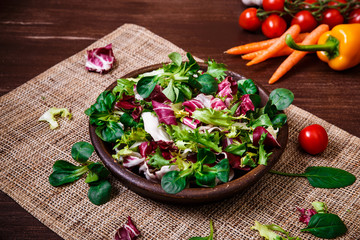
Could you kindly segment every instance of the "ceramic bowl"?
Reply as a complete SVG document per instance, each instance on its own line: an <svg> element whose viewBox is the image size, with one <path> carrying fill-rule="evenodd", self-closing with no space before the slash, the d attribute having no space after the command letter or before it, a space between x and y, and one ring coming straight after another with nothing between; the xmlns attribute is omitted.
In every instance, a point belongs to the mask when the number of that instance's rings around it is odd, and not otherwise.
<svg viewBox="0 0 360 240"><path fill-rule="evenodd" d="M89 129L92 143L98 155L104 164L116 178L122 182L127 187L134 192L144 197L163 202L178 204L195 204L219 201L234 196L243 192L249 187L255 184L277 162L286 147L288 136L288 125L286 124L280 129L277 140L281 144L281 148L274 148L266 166L260 165L240 176L236 176L236 178L226 183L223 183L212 188L199 187L187 188L176 194L170 194L165 192L162 188L160 183L156 183L149 181L144 177L125 168L112 158L113 151L111 145L101 140L95 133L96 126L90 124ZM163 64L158 64L139 69L132 72L120 78L136 77L140 74L160 68ZM259 90L259 94L262 100L262 107L266 104L269 95L261 86L257 84ZM242 75L228 70L228 74L237 80L244 79ZM110 90L115 87L117 83L115 82L105 90ZM201 68L205 70L207 65L201 64Z"/></svg>

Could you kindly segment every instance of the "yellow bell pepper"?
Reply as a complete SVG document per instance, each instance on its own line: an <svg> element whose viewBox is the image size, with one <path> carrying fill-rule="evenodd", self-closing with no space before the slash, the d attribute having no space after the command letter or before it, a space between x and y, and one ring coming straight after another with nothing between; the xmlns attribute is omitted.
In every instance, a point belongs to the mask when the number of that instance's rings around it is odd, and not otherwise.
<svg viewBox="0 0 360 240"><path fill-rule="evenodd" d="M286 38L286 42L289 47L299 51L317 51L317 55L321 61L327 62L330 67L335 70L341 71L355 66L360 63L360 23L355 23L353 24L343 24L335 26L331 31L328 31L321 35L318 41L318 45L298 45L292 40L291 36Z"/></svg>

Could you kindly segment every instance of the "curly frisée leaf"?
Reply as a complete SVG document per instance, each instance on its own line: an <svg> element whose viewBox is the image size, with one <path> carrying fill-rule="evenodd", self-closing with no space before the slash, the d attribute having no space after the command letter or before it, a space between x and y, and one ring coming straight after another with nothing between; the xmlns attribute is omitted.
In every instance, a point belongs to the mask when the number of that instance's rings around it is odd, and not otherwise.
<svg viewBox="0 0 360 240"><path fill-rule="evenodd" d="M55 117L58 116L63 117L67 117L70 121L72 117L72 114L65 108L58 108L52 107L54 108L51 108L42 115L38 120L39 121L45 121L49 123L50 125L50 129L56 129L59 125Z"/></svg>

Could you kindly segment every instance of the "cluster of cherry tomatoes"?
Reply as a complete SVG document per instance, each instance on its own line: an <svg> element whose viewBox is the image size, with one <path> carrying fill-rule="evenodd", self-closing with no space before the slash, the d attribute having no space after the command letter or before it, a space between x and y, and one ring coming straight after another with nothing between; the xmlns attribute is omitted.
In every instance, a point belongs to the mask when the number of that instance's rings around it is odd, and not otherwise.
<svg viewBox="0 0 360 240"><path fill-rule="evenodd" d="M239 18L239 25L244 29L250 31L257 31L260 29L265 36L269 38L273 38L281 36L286 30L289 22L291 25L295 24L299 24L302 32L309 32L316 28L320 24L328 24L330 28L342 23L360 23L360 1L356 0L292 0L263 0L262 4L262 8L249 7L242 12Z"/></svg>

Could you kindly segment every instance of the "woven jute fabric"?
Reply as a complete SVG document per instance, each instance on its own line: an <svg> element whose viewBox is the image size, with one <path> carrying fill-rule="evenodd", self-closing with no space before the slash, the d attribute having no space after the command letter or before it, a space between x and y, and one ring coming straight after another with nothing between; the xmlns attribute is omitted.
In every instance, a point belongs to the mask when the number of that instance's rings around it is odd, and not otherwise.
<svg viewBox="0 0 360 240"><path fill-rule="evenodd" d="M296 207L311 208L311 202L316 201L326 202L331 212L337 214L344 222L348 228L348 234L338 239L360 239L360 212L359 199L360 187L359 180L349 187L338 189L320 189L311 187L305 178L296 178L267 174L259 181L244 192L224 201L198 206L177 206L160 203L144 198L129 190L114 178L110 177L113 188L111 201L101 206L92 205L87 198L88 185L82 180L66 186L54 188L47 182L54 162L61 159L76 163L72 160L70 149L75 142L84 141L90 142L87 117L84 112L95 100L100 93L118 78L138 68L167 61L169 52L178 51L185 57L185 51L166 40L139 26L131 24L125 24L116 30L77 54L56 65L23 85L0 98L0 188L29 212L64 239L111 239L118 228L125 223L127 216L131 216L141 233L140 239L187 239L193 236L205 236L209 234L209 220L214 221L215 239L260 239L258 233L250 229L256 220L264 224L276 224L302 239L317 239L310 234L299 232L305 225L298 221L299 217ZM273 169L286 172L302 172L309 166L327 166L336 167L349 171L359 178L360 139L334 126L295 106L291 106L287 111L289 126L289 140L284 153ZM309 155L300 150L297 140L298 133L303 127L317 122L326 128L329 136L329 145L325 152L316 156ZM112 71L106 74L88 73L84 66L86 50L106 45L112 43L117 62ZM73 120L59 119L60 127L56 130L51 130L46 122L38 122L38 118L51 107L68 108L73 114ZM91 161L100 161L96 154L92 154Z"/></svg>

